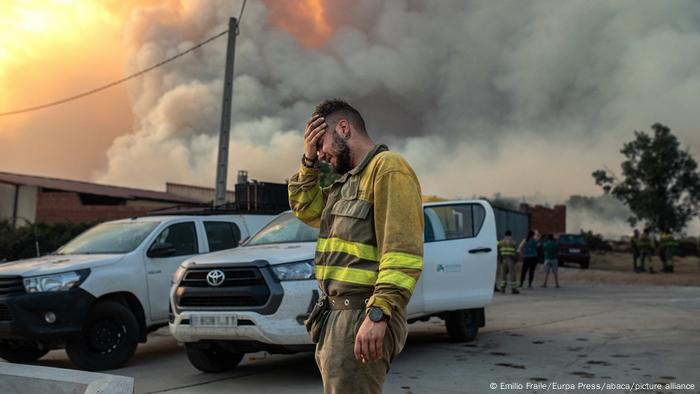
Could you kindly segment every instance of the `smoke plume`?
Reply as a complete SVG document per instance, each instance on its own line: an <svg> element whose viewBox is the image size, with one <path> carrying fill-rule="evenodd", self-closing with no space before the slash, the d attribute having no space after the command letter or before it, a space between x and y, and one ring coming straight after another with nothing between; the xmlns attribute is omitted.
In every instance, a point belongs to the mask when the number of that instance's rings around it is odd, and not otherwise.
<svg viewBox="0 0 700 394"><path fill-rule="evenodd" d="M364 114L371 137L406 156L419 175L424 193L448 197L501 194L514 197L539 193L554 202L563 202L570 194L599 195L590 173L606 164L614 169L621 160L620 146L632 138L634 129L648 129L653 122L665 123L694 153L700 152L700 138L696 118L700 76L700 9L695 1L520 1L516 2L403 0L380 2L372 0L283 2L273 0L248 2L237 40L231 141L230 174L246 168L254 178L281 182L296 170L302 149L301 130L316 103L331 96L346 99ZM136 121L135 131L117 138L107 152L107 165L96 177L99 181L161 189L166 180L213 186L220 116L221 91L226 43L224 37L132 83L130 89ZM126 26L130 70L141 69L224 30L230 16L237 16L241 1L198 1L142 6L133 11Z"/></svg>

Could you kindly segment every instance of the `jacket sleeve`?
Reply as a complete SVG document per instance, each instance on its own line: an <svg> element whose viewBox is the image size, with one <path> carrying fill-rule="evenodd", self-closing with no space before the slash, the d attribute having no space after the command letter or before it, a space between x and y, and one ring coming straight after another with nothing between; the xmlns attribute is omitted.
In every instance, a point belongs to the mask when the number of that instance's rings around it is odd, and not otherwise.
<svg viewBox="0 0 700 394"><path fill-rule="evenodd" d="M295 216L307 224L314 227L320 227L321 216L325 203L327 195L320 185L320 170L317 168L309 168L302 165L299 172L292 176L288 184L288 192L290 207Z"/></svg>
<svg viewBox="0 0 700 394"><path fill-rule="evenodd" d="M373 294L368 302L368 306L380 307L386 315L391 316L392 310L406 307L422 271L423 261L423 250L424 222L420 186L414 172L409 169L392 170L378 176L374 185L374 214L379 262L379 271Z"/></svg>

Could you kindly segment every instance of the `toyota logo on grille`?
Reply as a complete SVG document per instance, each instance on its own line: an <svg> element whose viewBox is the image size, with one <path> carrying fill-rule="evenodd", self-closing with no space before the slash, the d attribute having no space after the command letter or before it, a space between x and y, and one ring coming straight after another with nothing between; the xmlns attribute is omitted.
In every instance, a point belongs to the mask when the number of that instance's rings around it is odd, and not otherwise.
<svg viewBox="0 0 700 394"><path fill-rule="evenodd" d="M212 270L207 274L206 279L208 284L212 286L218 286L222 284L224 282L225 278L225 273L220 270Z"/></svg>

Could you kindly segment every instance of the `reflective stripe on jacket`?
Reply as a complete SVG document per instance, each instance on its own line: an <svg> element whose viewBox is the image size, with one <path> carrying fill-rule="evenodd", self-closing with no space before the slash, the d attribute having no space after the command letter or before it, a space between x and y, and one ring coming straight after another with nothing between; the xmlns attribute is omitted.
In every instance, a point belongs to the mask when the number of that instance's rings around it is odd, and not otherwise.
<svg viewBox="0 0 700 394"><path fill-rule="evenodd" d="M516 246L514 242L511 238L508 237L498 242L498 251L501 256L516 256Z"/></svg>
<svg viewBox="0 0 700 394"><path fill-rule="evenodd" d="M420 186L417 177L406 161L400 155L390 152L385 145L376 145L360 164L326 188L320 188L320 169L301 166L300 172L291 177L288 187L290 206L295 216L310 225L320 228L315 261L316 278L322 291L329 296L358 295L370 296L368 306L377 306L390 316L393 309L405 308L422 270L423 256L423 217Z"/></svg>
<svg viewBox="0 0 700 394"><path fill-rule="evenodd" d="M676 242L672 234L668 233L662 233L660 237L660 247L664 248L668 247L672 247L676 246Z"/></svg>

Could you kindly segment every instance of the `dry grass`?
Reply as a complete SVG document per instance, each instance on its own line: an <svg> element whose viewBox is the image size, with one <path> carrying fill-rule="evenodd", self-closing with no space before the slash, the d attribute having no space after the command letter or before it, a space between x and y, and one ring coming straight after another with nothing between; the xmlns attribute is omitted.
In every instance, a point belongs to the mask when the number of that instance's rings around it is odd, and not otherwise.
<svg viewBox="0 0 700 394"><path fill-rule="evenodd" d="M628 254L611 252L609 253L593 253L589 270L581 270L570 264L560 268L559 275L561 283L622 284L672 286L700 286L700 258L694 256L675 259L674 273L660 273L653 274L632 272L632 256ZM658 257L654 257L650 265L658 272L661 268L661 263ZM650 266L648 261L646 267Z"/></svg>

